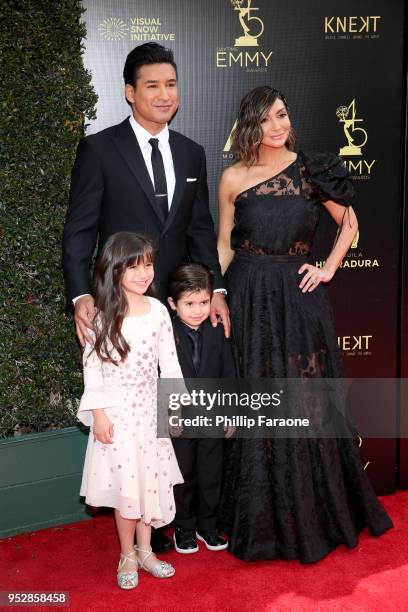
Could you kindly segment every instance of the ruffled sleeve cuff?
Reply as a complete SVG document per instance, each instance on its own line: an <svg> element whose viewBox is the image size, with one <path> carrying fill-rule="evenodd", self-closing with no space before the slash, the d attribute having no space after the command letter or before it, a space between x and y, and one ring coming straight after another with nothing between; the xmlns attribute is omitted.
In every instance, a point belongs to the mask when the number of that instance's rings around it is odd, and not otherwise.
<svg viewBox="0 0 408 612"><path fill-rule="evenodd" d="M107 409L120 407L123 400L122 394L119 389L115 389L103 387L96 387L94 388L87 388L84 392L81 398L77 414L78 420L88 427L92 426L93 422L93 415L92 410L97 409Z"/></svg>
<svg viewBox="0 0 408 612"><path fill-rule="evenodd" d="M306 177L312 184L321 202L332 200L344 206L350 206L354 195L354 189L349 172L345 167L342 159L334 154L326 152L322 153L304 153L300 153L304 163Z"/></svg>

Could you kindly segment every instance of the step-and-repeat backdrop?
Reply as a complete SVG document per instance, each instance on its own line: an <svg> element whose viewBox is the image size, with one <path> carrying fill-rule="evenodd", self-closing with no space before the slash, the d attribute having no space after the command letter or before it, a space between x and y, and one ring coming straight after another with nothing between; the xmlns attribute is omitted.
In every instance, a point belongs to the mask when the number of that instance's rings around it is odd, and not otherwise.
<svg viewBox="0 0 408 612"><path fill-rule="evenodd" d="M404 0L317 0L307 4L300 0L85 0L87 33L84 58L98 96L97 118L86 130L90 134L121 121L130 113L124 98L122 72L126 55L133 47L148 41L156 41L173 49L178 66L181 104L171 127L201 143L207 152L208 176L212 212L217 221L217 186L222 169L233 162L228 142L240 100L252 87L267 84L283 91L291 109L291 119L299 138L298 147L305 150L334 152L342 157L353 178L356 190L355 207L359 221L359 232L330 289L335 312L339 343L348 377L394 378L397 374L398 314L400 229L402 208L402 128ZM379 493L391 492L395 488L396 443L394 439L366 439L361 448L366 469ZM359 397L363 411L372 411L373 418L386 418L390 427L396 427L397 397L388 384L383 393L374 398ZM320 224L313 257L318 266L322 265L332 245L337 229L325 212Z"/></svg>

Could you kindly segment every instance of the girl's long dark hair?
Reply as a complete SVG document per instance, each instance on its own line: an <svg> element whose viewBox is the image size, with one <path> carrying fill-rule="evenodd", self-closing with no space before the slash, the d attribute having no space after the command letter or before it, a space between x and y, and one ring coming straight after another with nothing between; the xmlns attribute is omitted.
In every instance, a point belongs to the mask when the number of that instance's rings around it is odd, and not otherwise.
<svg viewBox="0 0 408 612"><path fill-rule="evenodd" d="M122 362L127 356L130 348L121 331L123 320L128 310L128 302L122 286L122 279L127 267L145 262L153 262L154 256L153 244L146 237L131 232L120 232L110 236L103 248L96 262L94 277L95 305L97 309L97 316L95 322L95 329L96 337L94 349L100 360L111 362L117 365L118 361L112 354L113 349L117 354ZM151 285L146 292L146 295L154 295L154 291Z"/></svg>
<svg viewBox="0 0 408 612"><path fill-rule="evenodd" d="M282 100L287 111L289 110L288 105L284 96L281 92L269 86L260 86L255 88L246 94L241 101L236 124L232 134L232 141L231 148L236 160L242 161L248 166L254 165L258 158L258 150L263 138L263 134L261 122L277 99ZM291 151L295 150L296 137L292 127L286 142L286 147Z"/></svg>

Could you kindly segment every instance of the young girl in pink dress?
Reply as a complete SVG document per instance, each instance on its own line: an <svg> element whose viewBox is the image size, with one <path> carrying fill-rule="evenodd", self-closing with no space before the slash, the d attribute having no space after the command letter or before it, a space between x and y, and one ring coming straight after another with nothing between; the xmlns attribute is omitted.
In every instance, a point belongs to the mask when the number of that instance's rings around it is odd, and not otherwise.
<svg viewBox="0 0 408 612"><path fill-rule="evenodd" d="M175 569L168 563L158 560L152 552L150 544L151 527L161 527L171 522L175 514L173 486L183 481L170 440L156 438L156 414L157 408L156 389L158 365L163 378L183 378L177 356L170 319L166 307L156 299L147 295L154 277L152 244L144 238L130 232L121 232L109 237L95 268L95 300L97 311L94 342L86 345L83 358L85 388L78 411L78 418L91 428L86 455L80 493L89 505L114 508L121 550L117 579L118 584L123 590L137 587L139 566L160 579L174 576ZM137 546L133 546L136 532Z"/></svg>

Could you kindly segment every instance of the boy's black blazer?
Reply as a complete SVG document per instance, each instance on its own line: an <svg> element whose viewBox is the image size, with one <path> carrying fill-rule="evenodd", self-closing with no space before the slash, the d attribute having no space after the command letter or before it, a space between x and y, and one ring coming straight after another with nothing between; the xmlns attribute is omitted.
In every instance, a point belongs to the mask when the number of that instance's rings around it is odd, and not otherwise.
<svg viewBox="0 0 408 612"><path fill-rule="evenodd" d="M173 320L173 326L178 358L184 378L236 378L236 370L231 345L231 341L224 336L224 328L221 322L214 329L208 319L202 324L202 349L199 369L196 373L193 363L192 358L191 342L187 334L185 326L177 316Z"/></svg>
<svg viewBox="0 0 408 612"><path fill-rule="evenodd" d="M98 239L98 251L102 248L109 236L120 231L132 231L144 234L152 239L157 249L155 267L156 284L162 299L166 298L166 289L169 278L175 267L185 261L201 262L215 272L215 288L223 287L218 259L213 221L209 211L205 153L201 146L179 133L170 130L169 142L172 153L176 180L175 190L168 217L164 222L154 196L153 186L137 140L128 119L121 123L85 138L80 142L72 172L70 196L63 237L63 266L67 298L69 302L76 296L91 292L90 277L90 266L93 253Z"/></svg>

